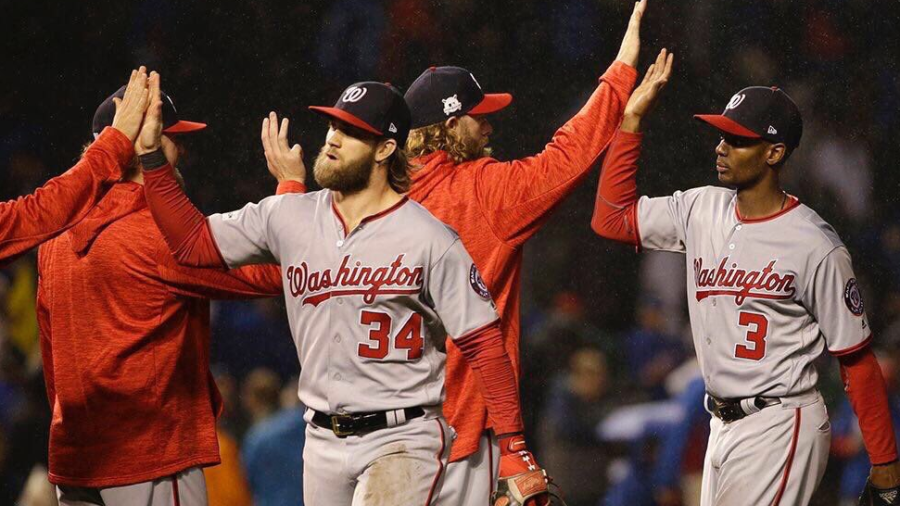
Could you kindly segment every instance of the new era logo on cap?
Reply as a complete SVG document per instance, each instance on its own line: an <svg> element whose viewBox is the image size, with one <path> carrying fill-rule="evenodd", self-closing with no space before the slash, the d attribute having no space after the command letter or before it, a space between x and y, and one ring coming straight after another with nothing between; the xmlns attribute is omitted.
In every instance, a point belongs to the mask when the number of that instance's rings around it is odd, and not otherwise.
<svg viewBox="0 0 900 506"><path fill-rule="evenodd" d="M318 113L341 121L372 134L395 139L400 147L405 146L410 126L410 114L409 109L402 95L390 84L375 82L361 82L352 85L344 90L333 107L313 106L308 107Z"/></svg>
<svg viewBox="0 0 900 506"><path fill-rule="evenodd" d="M511 103L513 97L508 93L486 94L482 91L481 86L472 73L461 67L445 66L443 67L432 67L421 74L406 92L405 97L412 113L412 128L420 128L445 121L449 118L467 115L483 115L499 111Z"/></svg>
<svg viewBox="0 0 900 506"><path fill-rule="evenodd" d="M774 143L782 143L792 150L799 145L803 128L802 117L798 107L786 93L777 87L754 86L743 89L731 97L722 114L716 115L694 115L695 118L711 125L721 131L735 136L762 139Z"/></svg>

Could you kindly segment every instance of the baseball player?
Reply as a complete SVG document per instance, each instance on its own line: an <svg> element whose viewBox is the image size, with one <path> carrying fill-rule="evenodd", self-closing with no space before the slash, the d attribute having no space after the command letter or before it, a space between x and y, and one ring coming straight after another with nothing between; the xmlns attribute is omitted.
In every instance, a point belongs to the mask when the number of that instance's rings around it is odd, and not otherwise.
<svg viewBox="0 0 900 506"><path fill-rule="evenodd" d="M715 149L717 179L726 187L706 186L658 198L638 197L635 179L641 140L641 124L671 74L672 56L660 55L626 106L623 123L611 146L602 171L592 226L599 235L646 249L678 252L686 255L689 310L695 347L707 391L706 406L713 415L704 468L701 502L702 506L807 505L822 476L828 456L831 433L828 415L816 385L818 377L813 361L826 349L839 360L846 391L857 415L872 466L867 504L897 504L900 469L882 373L871 351L872 334L848 251L830 225L780 187L779 178L791 153L798 148L802 132L801 111L780 88L752 86L733 95L722 114L694 116L717 130L722 138Z"/></svg>
<svg viewBox="0 0 900 506"><path fill-rule="evenodd" d="M450 432L440 412L444 393L445 337L450 336L472 366L482 388L495 431L502 436L521 435L522 425L512 364L503 349L500 326L488 289L456 234L404 194L408 184L408 165L402 149L409 131L410 117L406 102L393 86L363 81L347 88L333 107L310 107L331 120L325 142L315 162L314 176L324 190L307 194L272 197L234 212L203 217L186 198L152 145L138 148L145 171L147 197L155 217L180 263L223 269L272 260L281 264L289 319L300 361L299 398L308 408L304 416L308 424L304 456L304 503L354 505L435 504L449 453ZM530 497L547 489L542 472L527 468L534 458L522 447L520 495ZM284 138L274 147L280 154L290 151Z"/></svg>
<svg viewBox="0 0 900 506"><path fill-rule="evenodd" d="M49 446L49 480L56 485L61 506L105 505L112 506L204 506L208 503L202 467L220 463L215 420L222 403L209 370L209 298L250 298L280 295L283 281L277 266L255 266L229 272L184 267L176 264L152 218L142 191L140 167L133 165L122 182L113 185L94 208L75 227L39 248L38 263L39 281L37 307L44 374L52 413ZM206 125L179 120L171 100L166 96L163 105L165 155L169 163L176 164L179 153L175 136ZM113 101L121 96L122 89L99 105L94 117L94 133L102 131L112 119ZM149 78L149 88L158 93L159 77L153 72ZM290 190L291 184L282 181L280 191ZM302 185L294 184L295 191L303 191ZM302 172L293 176L302 182Z"/></svg>
<svg viewBox="0 0 900 506"><path fill-rule="evenodd" d="M106 125L110 128L97 132L96 139L85 152L77 164L65 173L49 181L31 195L0 204L0 262L4 262L54 237L83 218L103 195L107 185L118 181L134 157L133 143L139 132L145 111L148 105L147 74L144 66L132 71L124 94L110 111L111 121Z"/></svg>
<svg viewBox="0 0 900 506"><path fill-rule="evenodd" d="M410 87L405 95L413 116L413 127L407 147L414 165L422 167L414 172L409 196L456 230L475 261L498 305L507 354L518 368L520 282L523 246L548 218L553 209L583 181L613 135L637 77L636 67L640 45L640 24L647 0L636 3L616 60L601 77L598 86L581 110L559 129L541 154L505 163L490 157L488 145L493 129L487 116L508 106L513 98L508 94L485 94L475 76L460 67L438 67L425 70ZM510 450L519 440L497 441L488 430L492 426L471 370L455 346L448 346L447 398L443 410L459 436L454 442L441 504L481 505L488 501L498 477L510 475L506 465L518 462Z"/></svg>

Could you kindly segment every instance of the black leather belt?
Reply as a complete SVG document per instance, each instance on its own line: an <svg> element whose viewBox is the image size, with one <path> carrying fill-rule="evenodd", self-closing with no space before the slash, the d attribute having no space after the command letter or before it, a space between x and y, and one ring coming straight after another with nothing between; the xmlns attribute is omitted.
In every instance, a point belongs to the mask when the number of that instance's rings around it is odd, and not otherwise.
<svg viewBox="0 0 900 506"><path fill-rule="evenodd" d="M706 398L707 410L726 423L734 422L763 409L774 405L781 404L781 399L772 397L763 397L759 396L750 398L738 399L721 399L707 393Z"/></svg>
<svg viewBox="0 0 900 506"><path fill-rule="evenodd" d="M376 430L388 427L387 411L354 414L330 415L315 411L312 420L315 425L331 430L339 437L345 437L363 432ZM424 409L420 407L404 408L403 411L406 420L417 418L425 414Z"/></svg>

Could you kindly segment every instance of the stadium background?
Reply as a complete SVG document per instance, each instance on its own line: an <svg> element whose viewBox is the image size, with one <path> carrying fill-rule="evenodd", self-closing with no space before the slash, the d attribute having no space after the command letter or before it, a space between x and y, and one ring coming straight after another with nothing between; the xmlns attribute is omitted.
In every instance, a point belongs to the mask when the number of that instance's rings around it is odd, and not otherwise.
<svg viewBox="0 0 900 506"><path fill-rule="evenodd" d="M208 130L184 139L189 154L181 165L191 196L206 213L230 210L274 192L259 145L259 124L269 109L292 119L291 140L303 144L308 165L323 142L325 127L305 106L330 103L349 82L374 79L405 87L429 65L452 64L470 68L487 91L512 92L514 105L492 118L494 155L507 160L539 152L555 130L580 107L617 51L632 3L620 0L311 0L300 2L250 0L236 5L210 1L52 2L41 0L4 5L3 79L0 83L0 200L23 195L73 164L89 136L94 107L123 83L130 69L142 63L159 72L183 119L208 122ZM719 111L734 91L750 84L780 85L799 102L805 121L804 139L785 172L787 189L830 221L850 248L884 365L890 371L900 359L900 240L897 161L900 154L900 3L884 0L652 0L644 24L641 72L661 46L675 51L675 74L648 125L638 186L643 194L657 195L714 182L713 149L718 138L689 119L693 113ZM523 284L523 398L532 439L539 460L558 478L573 506L617 502L667 506L679 487L689 505L703 443L703 416L686 416L683 423L634 425L645 429L625 436L600 423L634 413L621 408L637 404L672 406L692 377L690 336L685 326L683 258L663 254L642 256L593 236L589 224L597 178L596 170L526 248ZM40 483L40 464L46 461L47 405L41 382L33 301L35 277L33 257L26 257L0 271L0 504L13 504L30 474ZM284 408L280 394L298 368L280 301L216 304L213 338L217 377L231 402L220 432L236 457L249 433ZM816 505L839 505L843 483L852 483L860 457L832 359L823 356L821 366L836 433L832 459ZM229 471L209 481L222 492L217 504L245 504L255 492L258 504L266 504L266 491L251 490L263 471L235 462ZM900 405L900 383L889 373L893 405Z"/></svg>

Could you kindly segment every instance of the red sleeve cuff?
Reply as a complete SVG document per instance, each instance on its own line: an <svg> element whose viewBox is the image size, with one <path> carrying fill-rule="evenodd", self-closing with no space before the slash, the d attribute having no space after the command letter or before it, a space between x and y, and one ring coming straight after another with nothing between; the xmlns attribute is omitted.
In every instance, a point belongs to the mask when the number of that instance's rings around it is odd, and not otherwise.
<svg viewBox="0 0 900 506"><path fill-rule="evenodd" d="M623 62L616 60L599 79L599 83L605 81L621 92L627 95L631 93L636 83L638 76L637 70L633 67Z"/></svg>
<svg viewBox="0 0 900 506"><path fill-rule="evenodd" d="M123 177L123 169L129 165L135 156L133 143L129 140L127 136L120 131L112 127L105 127L98 137L95 142L96 146L107 148L115 156L118 163L115 167L107 167L110 172L105 175L106 180L117 181Z"/></svg>
<svg viewBox="0 0 900 506"><path fill-rule="evenodd" d="M857 352L870 345L873 339L873 334L869 333L871 334L863 341L851 347L840 350L829 350L830 354L836 357L850 355Z"/></svg>
<svg viewBox="0 0 900 506"><path fill-rule="evenodd" d="M307 188L305 184L301 182L292 180L286 180L279 183L277 187L276 194L277 195L289 194L296 193L302 194L307 192Z"/></svg>

